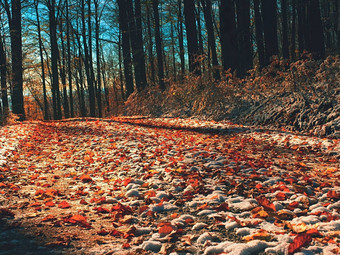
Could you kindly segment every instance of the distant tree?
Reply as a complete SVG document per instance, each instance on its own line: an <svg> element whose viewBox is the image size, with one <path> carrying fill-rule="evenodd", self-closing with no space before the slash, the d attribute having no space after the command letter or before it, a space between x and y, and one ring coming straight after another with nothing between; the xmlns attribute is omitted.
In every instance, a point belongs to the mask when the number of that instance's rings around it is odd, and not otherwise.
<svg viewBox="0 0 340 255"><path fill-rule="evenodd" d="M119 9L119 27L122 38L122 40L121 44L123 55L124 71L125 81L126 91L125 95L127 99L131 93L132 94L134 90L133 84L133 80L131 64L131 60L130 41L129 36L128 19L125 0L117 0L118 5Z"/></svg>
<svg viewBox="0 0 340 255"><path fill-rule="evenodd" d="M184 0L184 9L185 23L187 38L188 53L189 63L189 71L194 73L197 75L201 74L200 70L199 63L197 60L199 53L197 34L195 15L195 7L194 0Z"/></svg>
<svg viewBox="0 0 340 255"><path fill-rule="evenodd" d="M261 68L265 66L265 60L264 43L263 30L263 26L262 17L260 11L260 0L254 0L254 4L255 24L255 35L257 48L259 67Z"/></svg>
<svg viewBox="0 0 340 255"><path fill-rule="evenodd" d="M252 50L251 43L250 20L250 0L236 0L237 16L237 26L238 44L239 54L238 73L240 76L244 76L248 70L252 68Z"/></svg>
<svg viewBox="0 0 340 255"><path fill-rule="evenodd" d="M271 57L279 54L278 46L277 25L277 1L275 0L267 1L269 0L262 0L262 4L261 5L262 9L263 25L264 29L265 55L265 64L269 64Z"/></svg>
<svg viewBox="0 0 340 255"><path fill-rule="evenodd" d="M54 0L48 0L47 5L49 12L49 26L50 34L51 54L51 58L52 80L52 88L53 118L57 120L62 118L61 107L61 102L59 86L58 62L58 51L57 34L56 32L57 28L57 24L55 14L55 7L56 1Z"/></svg>
<svg viewBox="0 0 340 255"><path fill-rule="evenodd" d="M177 25L178 29L177 34L178 32L178 37L179 51L181 67L181 79L183 79L185 74L185 59L184 52L185 54L184 48L184 44L183 25L182 4L182 0L178 0L177 3L177 15L178 13L177 19L178 23Z"/></svg>
<svg viewBox="0 0 340 255"><path fill-rule="evenodd" d="M6 54L4 46L4 37L1 33L1 30L0 33L0 74L1 90L2 110L5 116L9 109L8 99L7 90L7 63Z"/></svg>
<svg viewBox="0 0 340 255"><path fill-rule="evenodd" d="M308 13L308 29L306 33L310 32L309 37L310 41L309 46L307 50L312 53L313 57L317 59L321 59L325 57L325 51L324 34L321 17L320 10L320 5L319 0L309 0Z"/></svg>
<svg viewBox="0 0 340 255"><path fill-rule="evenodd" d="M289 59L289 55L288 30L288 26L287 7L287 0L281 0L281 5L282 23L282 55L284 59Z"/></svg>
<svg viewBox="0 0 340 255"><path fill-rule="evenodd" d="M20 120L24 120L25 118L24 102L23 93L23 67L22 44L22 24L21 11L22 9L21 4L21 0L11 0L11 7L7 0L1 1L1 3L5 11L6 11L9 23L11 43L12 77L12 90L11 88L12 112L18 115Z"/></svg>
<svg viewBox="0 0 340 255"><path fill-rule="evenodd" d="M213 73L214 77L216 80L220 80L220 73L218 60L217 56L216 45L214 29L213 23L212 10L212 5L211 0L201 0L202 8L203 6L204 17L206 25L206 29L208 34L208 47L212 57Z"/></svg>
<svg viewBox="0 0 340 255"><path fill-rule="evenodd" d="M159 81L159 85L162 90L166 89L165 88L164 75L163 58L162 41L160 30L160 22L158 8L159 5L158 0L153 0L153 13L154 17L155 37L156 49L157 57L158 77Z"/></svg>

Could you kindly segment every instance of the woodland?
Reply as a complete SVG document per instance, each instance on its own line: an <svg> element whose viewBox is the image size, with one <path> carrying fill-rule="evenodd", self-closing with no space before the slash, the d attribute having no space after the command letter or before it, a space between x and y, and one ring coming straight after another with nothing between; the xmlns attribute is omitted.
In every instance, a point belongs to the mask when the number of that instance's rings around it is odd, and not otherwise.
<svg viewBox="0 0 340 255"><path fill-rule="evenodd" d="M339 0L17 0L0 0L0 254L229 254L233 255L340 254L340 37Z"/></svg>

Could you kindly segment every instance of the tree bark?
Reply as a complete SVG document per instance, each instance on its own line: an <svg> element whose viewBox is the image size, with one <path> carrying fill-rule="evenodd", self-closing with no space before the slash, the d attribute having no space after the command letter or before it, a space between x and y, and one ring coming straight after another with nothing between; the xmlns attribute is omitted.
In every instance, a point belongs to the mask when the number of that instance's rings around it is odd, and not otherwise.
<svg viewBox="0 0 340 255"><path fill-rule="evenodd" d="M185 23L187 38L188 55L189 63L189 71L195 74L196 75L200 75L200 66L198 61L197 60L199 53L196 24L195 17L195 9L194 0L184 0L184 11Z"/></svg>
<svg viewBox="0 0 340 255"><path fill-rule="evenodd" d="M131 61L130 42L129 35L128 20L125 0L117 0L117 1L119 8L119 24L120 32L122 35L122 45L121 45L123 53L124 72L125 80L125 85L126 89L125 98L127 98L133 93L134 89L133 85L133 81L131 65Z"/></svg>
<svg viewBox="0 0 340 255"><path fill-rule="evenodd" d="M101 99L102 93L102 87L101 72L101 68L100 49L99 37L100 31L100 22L98 14L98 0L94 0L95 10L95 32L96 50L97 78L97 95L98 117L101 118L102 118L103 114L102 113L102 97Z"/></svg>
<svg viewBox="0 0 340 255"><path fill-rule="evenodd" d="M237 32L239 40L238 39L239 58L238 69L238 73L241 77L245 75L248 70L252 68L252 55L250 29L250 0L236 0L237 14Z"/></svg>
<svg viewBox="0 0 340 255"><path fill-rule="evenodd" d="M258 56L259 65L260 69L265 66L265 58L264 45L263 30L263 26L262 17L260 11L260 0L254 0L254 4L255 24L255 33L256 41Z"/></svg>
<svg viewBox="0 0 340 255"><path fill-rule="evenodd" d="M70 108L70 114L72 119L74 116L74 106L73 95L72 80L71 61L71 55L70 36L70 26L69 13L69 9L68 0L65 0L66 16L66 28L67 52L67 62L68 82L69 88Z"/></svg>
<svg viewBox="0 0 340 255"><path fill-rule="evenodd" d="M62 118L61 107L60 93L59 88L58 65L58 48L56 30L55 7L55 0L50 0L48 4L49 14L50 39L51 45L51 58L52 80L52 90L53 112L53 116L55 120L58 120Z"/></svg>
<svg viewBox="0 0 340 255"><path fill-rule="evenodd" d="M237 42L236 38L237 38L236 30L235 13L234 0L220 0L220 25L221 43L222 55L223 67L225 71L230 69L232 73L237 70L238 60L238 53Z"/></svg>
<svg viewBox="0 0 340 255"><path fill-rule="evenodd" d="M165 90L164 73L163 61L162 50L162 41L160 33L160 23L159 19L158 4L159 6L158 0L153 0L153 11L154 17L155 37L156 48L157 58L157 63L158 71L159 85L162 90Z"/></svg>
<svg viewBox="0 0 340 255"><path fill-rule="evenodd" d="M203 8L204 16L205 21L208 35L208 47L211 53L212 58L213 74L215 80L220 80L219 64L218 62L216 48L215 36L214 31L212 13L212 7L211 0L201 0Z"/></svg>
<svg viewBox="0 0 340 255"><path fill-rule="evenodd" d="M308 10L308 17L310 32L310 41L309 46L310 46L307 50L312 53L314 59L323 59L325 56L325 49L324 36L321 17L320 10L319 0L310 0L310 4Z"/></svg>
<svg viewBox="0 0 340 255"><path fill-rule="evenodd" d="M281 0L281 4L282 22L282 55L284 59L289 59L289 53L288 32L288 28L287 9L287 0Z"/></svg>
<svg viewBox="0 0 340 255"><path fill-rule="evenodd" d="M153 45L153 38L152 34L151 23L150 19L151 13L149 5L149 2L146 3L147 21L147 25L148 43L148 58L149 62L150 70L151 77L149 77L150 81L153 82L155 81L155 68L154 64Z"/></svg>
<svg viewBox="0 0 340 255"><path fill-rule="evenodd" d="M184 46L184 40L183 29L183 25L182 6L182 0L178 0L177 5L178 3L177 13L178 11L178 19L177 17L178 23L178 32L179 50L181 66L181 79L183 80L185 73L185 65Z"/></svg>
<svg viewBox="0 0 340 255"><path fill-rule="evenodd" d="M290 52L291 59L293 62L296 58L296 23L296 0L292 0L292 18L291 35Z"/></svg>
<svg viewBox="0 0 340 255"><path fill-rule="evenodd" d="M24 101L23 92L23 68L22 45L22 36L21 13L21 0L12 0L12 13L10 25L11 48L12 58L12 87L13 85L11 100L12 98L12 109L13 113L19 116L19 120L21 121L25 119Z"/></svg>
<svg viewBox="0 0 340 255"><path fill-rule="evenodd" d="M277 25L277 1L275 0L267 1L269 0L262 0L262 11L264 30L265 52L265 63L268 64L270 63L272 57L278 55L279 53L278 46Z"/></svg>
<svg viewBox="0 0 340 255"><path fill-rule="evenodd" d="M2 110L4 116L6 116L8 112L9 108L8 100L7 87L7 65L6 54L3 41L3 37L2 34L0 34L0 70L1 90Z"/></svg>

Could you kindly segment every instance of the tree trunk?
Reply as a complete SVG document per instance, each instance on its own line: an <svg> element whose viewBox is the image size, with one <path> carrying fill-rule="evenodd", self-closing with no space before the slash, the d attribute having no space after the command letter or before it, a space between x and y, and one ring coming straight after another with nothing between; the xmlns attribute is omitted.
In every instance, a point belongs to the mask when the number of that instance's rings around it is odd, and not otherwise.
<svg viewBox="0 0 340 255"><path fill-rule="evenodd" d="M270 1L266 0L262 0L262 11L264 30L265 52L265 64L269 64L273 56L277 56L279 53L278 46L277 25L277 1L275 0Z"/></svg>
<svg viewBox="0 0 340 255"><path fill-rule="evenodd" d="M98 117L101 118L102 118L103 114L102 113L102 97L101 99L102 93L102 87L101 72L101 68L100 49L99 37L100 31L100 23L98 13L98 0L94 0L95 10L95 32L96 50L97 78L97 95Z"/></svg>
<svg viewBox="0 0 340 255"><path fill-rule="evenodd" d="M163 63L162 48L162 41L160 33L160 25L158 7L158 0L153 0L153 11L154 17L155 37L156 49L157 57L158 75L159 81L159 85L162 90L165 90L164 73Z"/></svg>
<svg viewBox="0 0 340 255"><path fill-rule="evenodd" d="M321 17L320 11L319 0L310 0L310 4L308 10L308 16L310 36L309 35L310 41L309 46L310 46L307 50L312 53L314 59L322 59L325 57L325 53L324 36Z"/></svg>
<svg viewBox="0 0 340 255"><path fill-rule="evenodd" d="M236 0L237 14L237 32L239 40L238 39L239 51L239 56L238 73L241 77L245 75L248 70L252 68L252 55L250 29L250 0Z"/></svg>
<svg viewBox="0 0 340 255"><path fill-rule="evenodd" d="M124 72L126 85L125 83L126 89L125 98L127 98L134 92L131 64L130 40L129 37L128 20L125 0L117 0L117 1L119 8L119 24L120 32L122 35L122 45L121 45L123 53Z"/></svg>
<svg viewBox="0 0 340 255"><path fill-rule="evenodd" d="M68 82L69 88L70 108L70 113L72 119L74 116L74 106L73 95L72 80L71 61L71 55L70 36L70 28L69 11L68 0L65 0L66 10L66 27L67 51L67 62Z"/></svg>
<svg viewBox="0 0 340 255"><path fill-rule="evenodd" d="M25 118L24 102L23 91L23 69L22 46L22 40L21 17L21 0L12 0L12 15L10 25L11 48L12 56L12 87L13 85L11 100L12 98L12 109L13 113L18 115L20 120L24 120Z"/></svg>
<svg viewBox="0 0 340 255"><path fill-rule="evenodd" d="M220 0L220 30L221 38L222 60L224 69L226 72L229 68L233 72L237 70L238 57L237 40L235 16L234 0Z"/></svg>
<svg viewBox="0 0 340 255"><path fill-rule="evenodd" d="M2 111L5 117L6 114L7 115L9 107L8 101L7 88L7 65L6 54L3 41L3 37L0 30L0 71L1 89L1 93L2 107L3 107Z"/></svg>
<svg viewBox="0 0 340 255"><path fill-rule="evenodd" d="M291 60L294 61L295 61L296 57L296 22L296 0L292 0L292 20L291 37L290 52Z"/></svg>
<svg viewBox="0 0 340 255"><path fill-rule="evenodd" d="M52 80L52 90L53 112L53 117L56 121L62 118L61 109L61 104L59 87L58 66L58 48L56 32L55 8L55 0L50 0L49 3L49 23L50 31L51 53L51 58Z"/></svg>
<svg viewBox="0 0 340 255"><path fill-rule="evenodd" d="M214 31L212 13L212 7L211 0L201 0L203 8L204 16L205 21L208 35L208 47L212 57L213 75L215 80L220 80L219 64L218 62L216 48L215 36Z"/></svg>
<svg viewBox="0 0 340 255"><path fill-rule="evenodd" d="M60 74L62 83L63 93L63 105L65 118L69 118L69 108L67 91L66 76L66 55L65 50L64 39L63 30L62 32L63 26L62 20L61 18L59 22L60 30L61 46L62 48L61 53L62 53L60 57L59 55L60 67Z"/></svg>
<svg viewBox="0 0 340 255"><path fill-rule="evenodd" d="M149 5L149 2L146 3L147 21L147 28L148 40L148 57L150 68L151 77L149 78L151 82L154 82L155 80L155 68L154 64L153 47L153 38L152 34L151 23L150 19L151 13Z"/></svg>
<svg viewBox="0 0 340 255"><path fill-rule="evenodd" d="M281 4L282 20L282 55L284 59L289 59L289 54L288 35L288 29L287 10L287 0L281 0Z"/></svg>
<svg viewBox="0 0 340 255"><path fill-rule="evenodd" d="M200 75L200 66L198 61L197 60L199 53L196 24L195 17L195 9L194 0L184 0L184 9L185 23L187 38L188 55L189 61L189 71L195 74L196 75Z"/></svg>
<svg viewBox="0 0 340 255"><path fill-rule="evenodd" d="M181 79L183 80L185 73L185 65L184 46L184 40L183 29L183 25L182 6L182 0L178 0L178 9L177 7L178 15L178 19L177 17L178 23L178 32L179 50L181 66Z"/></svg>
<svg viewBox="0 0 340 255"><path fill-rule="evenodd" d="M197 25L197 29L198 47L198 56L197 63L199 67L199 73L203 72L202 71L201 68L205 69L205 57L201 58L200 56L204 56L205 55L203 45L202 31L201 22L201 16L199 8L195 8L195 13Z"/></svg>
<svg viewBox="0 0 340 255"><path fill-rule="evenodd" d="M258 56L259 65L260 69L265 66L265 60L263 32L263 26L262 17L260 13L260 0L254 0L254 4L255 22L255 33L256 41Z"/></svg>
<svg viewBox="0 0 340 255"><path fill-rule="evenodd" d="M174 29L174 25L172 21L170 25L171 26L170 30L171 44L172 63L173 67L173 77L176 82L177 76L176 59L175 54L175 44Z"/></svg>
<svg viewBox="0 0 340 255"><path fill-rule="evenodd" d="M297 0L297 6L298 24L298 46L300 54L302 53L305 48L305 43L304 38L305 38L304 34L304 30L305 16L304 7L305 3L301 1Z"/></svg>
<svg viewBox="0 0 340 255"><path fill-rule="evenodd" d="M145 89L147 86L146 72L145 61L145 57L143 43L143 39L142 32L143 30L142 25L142 21L141 4L140 0L136 0L134 1L135 5L135 10L136 30L136 37L137 61L136 65L137 64L136 68L138 74L139 86L141 90Z"/></svg>
<svg viewBox="0 0 340 255"><path fill-rule="evenodd" d="M95 96L94 83L93 76L91 70L91 66L90 68L91 63L89 51L87 43L86 33L85 14L85 5L84 0L82 0L81 3L81 11L82 29L82 33L84 49L85 60L84 61L85 69L87 80L88 89L89 97L90 117L94 117L96 112L95 109Z"/></svg>

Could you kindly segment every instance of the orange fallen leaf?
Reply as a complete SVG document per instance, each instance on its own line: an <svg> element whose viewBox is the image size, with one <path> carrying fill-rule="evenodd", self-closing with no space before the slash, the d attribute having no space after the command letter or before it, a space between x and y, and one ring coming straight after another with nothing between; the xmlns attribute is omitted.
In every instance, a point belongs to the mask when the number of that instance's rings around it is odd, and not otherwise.
<svg viewBox="0 0 340 255"><path fill-rule="evenodd" d="M71 207L69 203L65 201L63 201L59 203L58 206L59 208L63 209L70 208Z"/></svg>

